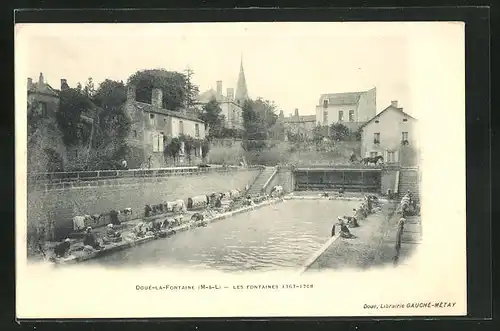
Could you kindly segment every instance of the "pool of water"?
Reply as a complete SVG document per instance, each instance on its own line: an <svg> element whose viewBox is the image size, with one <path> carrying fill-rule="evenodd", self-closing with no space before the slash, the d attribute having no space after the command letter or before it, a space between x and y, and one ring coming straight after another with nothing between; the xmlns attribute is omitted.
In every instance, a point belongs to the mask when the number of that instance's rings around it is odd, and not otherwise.
<svg viewBox="0 0 500 331"><path fill-rule="evenodd" d="M128 266L149 265L174 267L211 268L221 271L267 271L300 268L312 253L318 249L329 239L333 222L338 216L350 213L360 202L348 201L322 200L302 201L296 199L283 202L214 222L205 227L192 229L188 231L179 233L167 239L156 240L133 248L120 251L85 263L107 266Z"/></svg>

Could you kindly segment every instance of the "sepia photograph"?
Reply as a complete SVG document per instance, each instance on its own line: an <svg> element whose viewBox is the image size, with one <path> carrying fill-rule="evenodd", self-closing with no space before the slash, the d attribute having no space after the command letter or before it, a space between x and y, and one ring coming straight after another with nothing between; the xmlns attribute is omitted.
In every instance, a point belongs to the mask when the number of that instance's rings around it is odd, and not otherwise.
<svg viewBox="0 0 500 331"><path fill-rule="evenodd" d="M337 23L236 23L74 24L16 24L15 29L16 90L16 253L18 318L318 316L466 315L465 194L465 89L464 26L461 22Z"/></svg>

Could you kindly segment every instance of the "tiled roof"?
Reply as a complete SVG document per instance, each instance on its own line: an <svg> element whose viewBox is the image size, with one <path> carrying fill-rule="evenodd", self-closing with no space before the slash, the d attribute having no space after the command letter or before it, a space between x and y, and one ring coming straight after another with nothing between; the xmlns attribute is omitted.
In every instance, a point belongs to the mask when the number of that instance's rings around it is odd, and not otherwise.
<svg viewBox="0 0 500 331"><path fill-rule="evenodd" d="M390 105L372 118L368 121L362 125L361 125L359 129L361 129L373 121L378 118L384 113L388 110L392 108L398 111L403 115L408 117L414 120L416 120L414 117L404 112L402 108L392 107L394 106Z"/></svg>
<svg viewBox="0 0 500 331"><path fill-rule="evenodd" d="M28 88L28 93L37 93L49 95L54 96L58 96L58 92L54 89L48 84L44 84L40 85L39 83L33 83L29 89Z"/></svg>
<svg viewBox="0 0 500 331"><path fill-rule="evenodd" d="M357 104L361 95L366 92L348 92L346 93L338 93L322 94L320 97L319 103L321 106L323 101L326 97L327 98L330 105L342 105Z"/></svg>
<svg viewBox="0 0 500 331"><path fill-rule="evenodd" d="M293 123L312 122L316 122L316 116L314 115L303 115L305 116L300 116L297 118L296 116L285 118L284 117L284 122L289 123Z"/></svg>
<svg viewBox="0 0 500 331"><path fill-rule="evenodd" d="M153 107L151 104L135 101L134 103L136 108L143 111L148 112L160 114L173 117L189 120L198 122L202 123L204 122L200 119L194 114L185 114L181 112L177 111L173 111L165 109L161 109Z"/></svg>

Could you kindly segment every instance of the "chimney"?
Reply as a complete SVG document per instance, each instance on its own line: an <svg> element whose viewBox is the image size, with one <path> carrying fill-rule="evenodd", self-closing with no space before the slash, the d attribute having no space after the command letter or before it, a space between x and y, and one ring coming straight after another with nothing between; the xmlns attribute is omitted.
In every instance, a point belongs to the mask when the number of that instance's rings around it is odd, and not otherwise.
<svg viewBox="0 0 500 331"><path fill-rule="evenodd" d="M28 91L31 87L32 89L33 83L33 82L32 78L27 78L27 85Z"/></svg>
<svg viewBox="0 0 500 331"><path fill-rule="evenodd" d="M227 97L229 100L233 100L234 98L234 88L227 88Z"/></svg>
<svg viewBox="0 0 500 331"><path fill-rule="evenodd" d="M222 81L217 81L216 84L217 88L216 86L216 96L217 100L221 100L222 98Z"/></svg>
<svg viewBox="0 0 500 331"><path fill-rule="evenodd" d="M297 108L296 107L294 114L294 116L298 117L299 116L299 112Z"/></svg>
<svg viewBox="0 0 500 331"><path fill-rule="evenodd" d="M44 84L44 78L42 73L40 73L39 78L39 84L42 85Z"/></svg>
<svg viewBox="0 0 500 331"><path fill-rule="evenodd" d="M68 80L64 79L59 80L61 81L61 88L60 86L61 91L64 90L68 89L69 87L67 83L67 81Z"/></svg>
<svg viewBox="0 0 500 331"><path fill-rule="evenodd" d="M136 86L131 84L129 84L127 88L127 100L130 101L135 101L136 99Z"/></svg>
<svg viewBox="0 0 500 331"><path fill-rule="evenodd" d="M397 100L393 100L392 102L391 100L391 106L395 108L398 108L398 101Z"/></svg>
<svg viewBox="0 0 500 331"><path fill-rule="evenodd" d="M162 98L163 100L162 90L158 88L153 88L152 93L152 97L151 104L156 108L163 108L162 105Z"/></svg>

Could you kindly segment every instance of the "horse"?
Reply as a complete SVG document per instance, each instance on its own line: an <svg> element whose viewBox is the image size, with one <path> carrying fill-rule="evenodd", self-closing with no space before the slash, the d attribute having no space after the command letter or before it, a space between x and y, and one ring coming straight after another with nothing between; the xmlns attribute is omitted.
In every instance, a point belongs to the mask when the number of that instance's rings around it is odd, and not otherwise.
<svg viewBox="0 0 500 331"><path fill-rule="evenodd" d="M366 157L362 159L361 158L361 163L365 164L363 165L369 165L367 164L373 163L375 166L379 161L383 162L384 160L382 156L380 154L379 156L373 157Z"/></svg>

